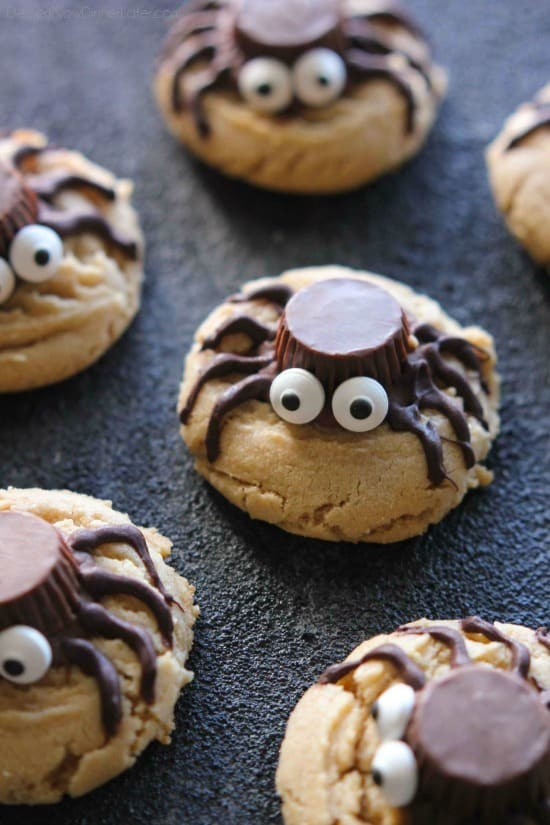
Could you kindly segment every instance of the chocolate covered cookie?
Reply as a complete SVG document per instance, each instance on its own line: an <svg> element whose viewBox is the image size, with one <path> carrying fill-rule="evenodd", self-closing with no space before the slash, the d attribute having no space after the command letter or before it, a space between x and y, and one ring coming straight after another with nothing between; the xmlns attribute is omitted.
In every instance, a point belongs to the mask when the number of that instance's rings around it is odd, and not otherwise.
<svg viewBox="0 0 550 825"><path fill-rule="evenodd" d="M501 211L510 230L536 261L545 264L550 264L550 83L539 92L534 101L523 104L505 123L503 129L487 149L486 157L493 194L497 205Z"/></svg>
<svg viewBox="0 0 550 825"><path fill-rule="evenodd" d="M130 203L132 185L130 181L117 179L76 152L48 145L44 136L32 131L21 130L0 135L0 392L12 392L31 389L56 382L73 375L93 363L120 337L138 311L143 273L142 237L136 214Z"/></svg>
<svg viewBox="0 0 550 825"><path fill-rule="evenodd" d="M204 0L186 4L169 34L156 68L155 95L169 129L201 159L227 174L265 188L300 193L329 193L355 188L396 167L418 151L429 132L446 87L445 72L434 64L425 37L404 9L392 0Z"/></svg>
<svg viewBox="0 0 550 825"><path fill-rule="evenodd" d="M194 588L164 562L172 544L153 529L139 529L108 503L71 492L9 489L0 492L0 804L32 804L57 802L63 795L80 796L129 768L152 739L168 744L173 726L173 710L180 691L194 676L185 666L193 638L192 628L199 610L193 603Z"/></svg>
<svg viewBox="0 0 550 825"><path fill-rule="evenodd" d="M282 800L285 825L323 825L330 822L394 825L505 825L547 825L550 811L550 639L547 633L509 624L493 624L473 617L460 621L421 621L362 643L343 663L330 667L300 701L289 719L277 773L277 788Z"/></svg>
<svg viewBox="0 0 550 825"><path fill-rule="evenodd" d="M187 362L180 397L182 435L194 455L198 471L225 496L255 518L266 520L297 534L331 540L391 542L419 534L459 503L469 488L490 482L491 474L481 465L498 430L498 381L494 370L495 356L491 337L479 328L460 328L435 302L388 278L334 266L290 271L278 278L251 282L212 313L199 330Z"/></svg>

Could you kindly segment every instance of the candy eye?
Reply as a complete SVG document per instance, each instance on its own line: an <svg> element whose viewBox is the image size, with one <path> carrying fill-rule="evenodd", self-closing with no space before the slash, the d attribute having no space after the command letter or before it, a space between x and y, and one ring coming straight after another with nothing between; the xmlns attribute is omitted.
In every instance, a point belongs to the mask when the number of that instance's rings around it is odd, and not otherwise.
<svg viewBox="0 0 550 825"><path fill-rule="evenodd" d="M323 408L325 401L325 395L323 387L319 380L312 374L301 368L291 368L279 374L272 383L270 390L270 400L274 410L285 421L296 424L306 424L317 418Z"/></svg>
<svg viewBox="0 0 550 825"><path fill-rule="evenodd" d="M9 299L15 288L15 276L10 266L6 260L0 258L0 304L4 303Z"/></svg>
<svg viewBox="0 0 550 825"><path fill-rule="evenodd" d="M0 633L0 676L8 681L20 684L29 684L39 681L50 667L52 660L52 651L49 643L42 633L34 628L19 624Z"/></svg>
<svg viewBox="0 0 550 825"><path fill-rule="evenodd" d="M38 283L48 280L54 276L63 257L63 242L57 233L48 227L39 225L29 225L22 228L15 236L10 247L10 262L14 270L23 280L33 283Z"/></svg>
<svg viewBox="0 0 550 825"><path fill-rule="evenodd" d="M373 780L381 789L388 804L394 807L402 807L408 805L413 800L416 793L418 781L418 772L415 758L411 749L405 742L399 741L384 742L378 749L372 762L371 775Z"/></svg>
<svg viewBox="0 0 550 825"><path fill-rule="evenodd" d="M294 85L296 93L302 102L310 106L319 107L327 105L339 97L345 88L347 77L345 64L341 57L335 52L325 48L318 48L308 52L298 59L294 68Z"/></svg>
<svg viewBox="0 0 550 825"><path fill-rule="evenodd" d="M404 684L396 684L384 692L373 705L371 713L376 722L379 735L382 740L400 740L404 734L411 716L415 703L415 692L411 686Z"/></svg>
<svg viewBox="0 0 550 825"><path fill-rule="evenodd" d="M292 79L291 73L287 66L282 62L273 58L255 58L244 65L239 73L238 84L239 90L243 98L256 110L266 113L278 113L288 107L293 98Z"/></svg>
<svg viewBox="0 0 550 825"><path fill-rule="evenodd" d="M332 409L335 419L343 428L353 432L366 432L379 426L384 420L387 414L389 405L387 395L383 387L376 380L365 377L357 377L349 379L341 384L334 393L332 400Z"/></svg>

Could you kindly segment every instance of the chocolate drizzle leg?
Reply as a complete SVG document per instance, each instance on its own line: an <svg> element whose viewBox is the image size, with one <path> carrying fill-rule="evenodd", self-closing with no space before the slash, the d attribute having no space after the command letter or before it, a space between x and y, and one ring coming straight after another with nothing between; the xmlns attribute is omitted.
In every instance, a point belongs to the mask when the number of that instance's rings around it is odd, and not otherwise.
<svg viewBox="0 0 550 825"><path fill-rule="evenodd" d="M427 635L448 647L451 652L449 668L442 676L438 672L429 680L403 649L391 643L372 649L363 657L330 667L318 681L322 685L337 683L366 661L381 659L394 663L402 680L414 688L416 698L403 738L413 752L417 768L417 789L414 797L402 812L410 825L493 825L516 822L548 825L548 801L550 797L550 710L547 706L548 691L543 692L529 678L529 650L492 625L475 616L460 622L460 631L448 625L402 626L396 633L406 635ZM468 653L464 632L507 646L512 653L511 670L504 670L492 667L483 661L476 663ZM420 675L410 680L410 668Z"/></svg>
<svg viewBox="0 0 550 825"><path fill-rule="evenodd" d="M233 304L269 302L281 314L276 328L258 321L253 315L237 312L203 341L202 350L217 349L230 335L243 334L250 339L247 354L220 352L198 375L180 412L181 423L188 424L201 389L208 381L235 373L247 376L226 390L213 410L207 434L207 454L211 462L219 456L222 418L239 404L251 399L268 400L270 384L277 374L295 367L310 372L322 383L326 398L325 406L315 423L325 428L338 427L331 408L331 399L337 387L349 378L363 376L379 381L388 397L387 425L396 432L411 433L419 439L425 456L429 481L437 486L450 479L444 465L443 440L452 442L460 449L466 467L471 469L476 463L467 416L472 415L487 429L482 406L472 387L468 372L475 373L483 392L489 393L481 372L488 354L461 337L447 335L427 324L417 325L410 334L410 323L398 302L385 290L366 280L347 278L335 278L314 282L293 294L287 285L274 282L230 299ZM454 431L455 439L443 439L425 412L436 411L447 418ZM457 398L444 392L443 388L454 388ZM462 365L465 372L451 362L450 357Z"/></svg>
<svg viewBox="0 0 550 825"><path fill-rule="evenodd" d="M301 56L314 49L320 48L332 50L344 60L348 73L347 91L352 90L366 81L381 79L391 84L403 98L405 105L405 133L413 133L418 102L415 87L409 80L414 76L421 77L428 89L432 88L429 56L424 62L417 60L394 34L395 29L406 32L428 51L424 35L399 6L389 0L381 0L380 5L369 12L359 13L349 10L341 0L251 0L223 0L213 3L204 1L186 8L170 31L159 59L159 67L166 66L171 75L171 105L174 112L189 111L199 134L205 139L209 136L211 128L202 103L204 95L211 90L226 89L239 93L238 74L244 63L260 57L269 57L286 63L291 69ZM295 98L283 113L298 114L308 107ZM404 67L396 66L395 56L400 56ZM200 61L205 67L189 73Z"/></svg>
<svg viewBox="0 0 550 825"><path fill-rule="evenodd" d="M55 231L63 238L76 236L89 233L99 238L131 260L137 260L139 256L138 244L118 233L99 209L91 201L88 208L67 209L56 206L54 202L55 197L65 191L78 191L85 195L87 193L108 202L114 202L117 194L113 188L85 176L58 170L42 173L36 172L32 165L38 158L48 152L60 151L53 147L22 146L14 152L11 160L13 167L19 171L26 187L33 195L37 202L33 221L27 219L27 223L36 222L49 227Z"/></svg>
<svg viewBox="0 0 550 825"><path fill-rule="evenodd" d="M505 148L508 151L517 147L521 144L523 140L542 128L550 126L550 101L536 100L529 104L531 109L530 116L527 122L519 131L515 131L514 135L509 141Z"/></svg>
<svg viewBox="0 0 550 825"><path fill-rule="evenodd" d="M140 696L148 704L154 703L157 666L157 655L151 634L144 628L114 616L98 601L106 595L128 595L140 602L154 615L165 646L172 646L173 622L169 606L175 601L161 582L143 536L133 525L115 525L76 531L67 538L46 521L28 514L7 511L0 513L0 562L2 566L0 581L0 631L18 625L34 628L45 636L51 647L54 665L73 664L97 681L101 701L103 726L108 737L116 734L122 715L122 698L118 674L112 662L93 645L93 638L121 639L135 652L141 667ZM120 541L132 546L147 569L152 586L134 578L112 573L97 564L90 554L100 545Z"/></svg>

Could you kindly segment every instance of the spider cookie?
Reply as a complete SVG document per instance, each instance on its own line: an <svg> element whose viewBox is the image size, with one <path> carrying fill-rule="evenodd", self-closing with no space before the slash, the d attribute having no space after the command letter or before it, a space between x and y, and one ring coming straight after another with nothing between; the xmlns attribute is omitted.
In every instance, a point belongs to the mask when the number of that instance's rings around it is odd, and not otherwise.
<svg viewBox="0 0 550 825"><path fill-rule="evenodd" d="M201 159L227 174L265 188L298 193L330 193L356 188L403 163L420 149L432 125L447 85L444 71L433 63L427 42L415 23L394 0L202 0L185 6L169 34L157 68L154 93L169 129Z"/></svg>
<svg viewBox="0 0 550 825"><path fill-rule="evenodd" d="M488 148L486 155L490 180L496 204L502 212L510 230L535 260L543 264L550 264L550 84L547 84L533 101L522 105L506 122L502 131Z"/></svg>
<svg viewBox="0 0 550 825"><path fill-rule="evenodd" d="M362 643L343 663L330 667L304 695L290 717L280 754L276 785L282 800L285 825L325 825L332 822L376 825L548 825L550 809L550 637L542 630L536 632L516 625L494 624L472 617L462 621L420 622Z"/></svg>
<svg viewBox="0 0 550 825"><path fill-rule="evenodd" d="M141 232L130 200L132 185L90 162L79 153L48 145L44 137L37 132L21 130L0 135L0 392L14 392L44 386L72 376L98 359L123 333L138 310L143 272Z"/></svg>
<svg viewBox="0 0 550 825"><path fill-rule="evenodd" d="M152 529L141 530L105 502L71 492L9 489L0 491L0 753L0 804L39 804L56 802L65 794L80 796L132 766L141 752L155 739L168 744L173 726L173 710L180 691L194 676L184 666L193 641L192 628L199 611L193 603L194 588L164 562L172 543Z"/></svg>
<svg viewBox="0 0 550 825"><path fill-rule="evenodd" d="M180 397L182 435L196 459L197 470L228 499L255 518L266 520L294 533L329 540L396 542L421 533L459 503L469 488L489 483L492 475L480 465L498 431L498 387L492 338L478 327L460 328L435 302L388 278L338 267L323 267L290 271L278 278L251 282L219 308L201 325L187 362Z"/></svg>

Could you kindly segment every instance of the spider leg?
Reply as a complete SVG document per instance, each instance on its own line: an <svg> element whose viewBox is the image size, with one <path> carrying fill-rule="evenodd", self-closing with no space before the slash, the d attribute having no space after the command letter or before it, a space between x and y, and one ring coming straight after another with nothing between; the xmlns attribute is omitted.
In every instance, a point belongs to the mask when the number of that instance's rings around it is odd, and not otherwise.
<svg viewBox="0 0 550 825"><path fill-rule="evenodd" d="M453 483L444 469L441 439L436 429L430 421L422 422L417 405L402 406L390 400L387 418L388 425L396 432L411 432L418 437L422 445L427 461L429 478L432 483L437 486L447 479Z"/></svg>
<svg viewBox="0 0 550 825"><path fill-rule="evenodd" d="M51 147L45 146L40 146L40 147L28 145L23 145L16 150L12 156L11 161L17 169L21 170L26 160L30 158L35 158L46 151Z"/></svg>
<svg viewBox="0 0 550 825"><path fill-rule="evenodd" d="M242 303L250 301L255 301L264 300L272 303L282 310L286 305L295 292L286 284L269 284L246 293L241 292L229 298L232 303Z"/></svg>
<svg viewBox="0 0 550 825"><path fill-rule="evenodd" d="M362 665L366 662L380 660L390 662L398 671L403 681L415 690L420 690L425 686L426 676L424 672L398 645L387 643L371 650L358 659L346 661L329 667L319 678L319 684L334 683Z"/></svg>
<svg viewBox="0 0 550 825"><path fill-rule="evenodd" d="M431 368L435 379L439 379L447 386L454 387L458 394L463 399L465 411L477 418L485 429L488 429L488 424L484 417L482 406L467 380L462 374L443 359L435 347L429 345L425 350L423 354Z"/></svg>
<svg viewBox="0 0 550 825"><path fill-rule="evenodd" d="M103 527L77 530L69 536L67 540L73 552L91 554L95 549L103 544L116 543L125 543L130 545L138 555L147 571L152 582L168 604L176 603L174 599L166 590L159 576L152 559L144 537L141 531L131 524L120 524L118 525L108 525Z"/></svg>
<svg viewBox="0 0 550 825"><path fill-rule="evenodd" d="M462 451L467 469L475 465L475 455L470 442L470 432L468 424L461 410L441 391L433 384L427 363L420 363L415 378L415 382L418 393L417 405L420 410L435 409L442 413L450 422L458 439L458 445Z"/></svg>
<svg viewBox="0 0 550 825"><path fill-rule="evenodd" d="M198 34L215 30L219 19L218 13L216 9L206 10L199 10L190 12L185 8L180 19L174 23L166 39L161 52L161 57L170 57L184 40Z"/></svg>
<svg viewBox="0 0 550 825"><path fill-rule="evenodd" d="M391 35L376 31L369 27L368 22L361 19L353 18L345 24L345 33L352 46L366 51L371 54L387 55L393 53L400 54L408 61L409 65L422 75L429 89L433 88L431 76L425 66L404 49L397 45Z"/></svg>
<svg viewBox="0 0 550 825"><path fill-rule="evenodd" d="M68 174L61 170L56 170L48 173L27 176L25 180L38 197L44 200L49 201L63 191L71 190L88 189L109 201L114 201L116 196L114 189L98 182L77 174Z"/></svg>
<svg viewBox="0 0 550 825"><path fill-rule="evenodd" d="M372 22L378 22L396 24L407 29L416 36L425 39L424 31L414 22L400 3L387 1L382 8L361 14L354 15L354 17Z"/></svg>
<svg viewBox="0 0 550 825"><path fill-rule="evenodd" d="M89 603L84 605L78 612L77 617L79 622L85 630L94 635L98 635L108 639L121 639L132 649L140 661L142 672L140 686L141 695L148 704L154 703L155 695L156 664L157 658L153 642L148 632L110 614L102 605Z"/></svg>
<svg viewBox="0 0 550 825"><path fill-rule="evenodd" d="M173 627L173 621L171 612L165 601L158 592L147 584L136 579L130 579L126 576L121 576L98 567L85 567L80 568L80 575L86 591L95 599L101 598L108 595L128 595L139 599L151 612L155 617L164 641L167 646L172 645Z"/></svg>
<svg viewBox="0 0 550 825"><path fill-rule="evenodd" d="M273 354L254 357L241 356L228 353L219 353L210 364L201 371L188 397L185 405L180 412L180 420L184 425L188 420L203 386L212 379L225 376L235 372L247 375L257 372L270 364L273 360Z"/></svg>
<svg viewBox="0 0 550 825"><path fill-rule="evenodd" d="M471 657L468 653L463 636L458 631L448 627L442 626L437 626L421 627L404 625L399 628L399 632L411 635L428 635L448 646L451 651L451 665L454 667L466 666L472 663Z"/></svg>
<svg viewBox="0 0 550 825"><path fill-rule="evenodd" d="M220 441L221 429L224 417L235 408L252 399L267 401L269 397L269 391L273 378L268 375L259 374L250 376L236 383L223 392L212 411L205 439L208 461L213 462L217 459L220 449Z"/></svg>
<svg viewBox="0 0 550 825"><path fill-rule="evenodd" d="M411 87L389 63L388 59L382 56L371 55L358 49L351 49L346 52L346 63L365 80L381 78L393 84L404 100L406 105L406 133L412 133L414 126L415 99Z"/></svg>
<svg viewBox="0 0 550 825"><path fill-rule="evenodd" d="M182 94L180 81L183 74L196 60L205 57L212 57L216 52L218 37L213 33L195 35L183 43L176 51L171 59L176 67L172 79L172 107L177 112L181 111L184 103Z"/></svg>
<svg viewBox="0 0 550 825"><path fill-rule="evenodd" d="M190 78L189 88L184 92L185 101L192 114L199 132L202 137L207 137L210 133L210 125L206 117L202 104L202 98L205 93L217 85L234 69L230 62L220 62L219 66L215 64Z"/></svg>
<svg viewBox="0 0 550 825"><path fill-rule="evenodd" d="M66 638L59 640L56 645L59 658L70 665L75 665L87 675L94 678L97 682L99 688L103 726L109 738L115 734L122 718L122 700L118 673L112 662L89 641L84 639Z"/></svg>
<svg viewBox="0 0 550 825"><path fill-rule="evenodd" d="M499 642L504 644L511 650L512 656L512 669L521 676L526 679L528 676L531 656L527 647L523 644L503 634L492 624L483 620L476 616L472 616L462 621L462 627L466 633L478 633L493 641Z"/></svg>
<svg viewBox="0 0 550 825"><path fill-rule="evenodd" d="M93 209L86 211L79 211L75 210L66 212L50 206L44 201L40 201L38 222L54 230L62 237L69 237L84 233L89 233L98 237L107 243L111 244L132 260L138 260L138 247L136 243L125 238L112 228L101 213Z"/></svg>
<svg viewBox="0 0 550 825"><path fill-rule="evenodd" d="M273 340L275 337L275 331L273 328L263 324L250 316L242 314L234 316L230 318L219 327L213 334L209 336L203 341L201 350L214 349L222 342L223 338L232 334L242 333L250 337L255 344L260 344L267 340Z"/></svg>

